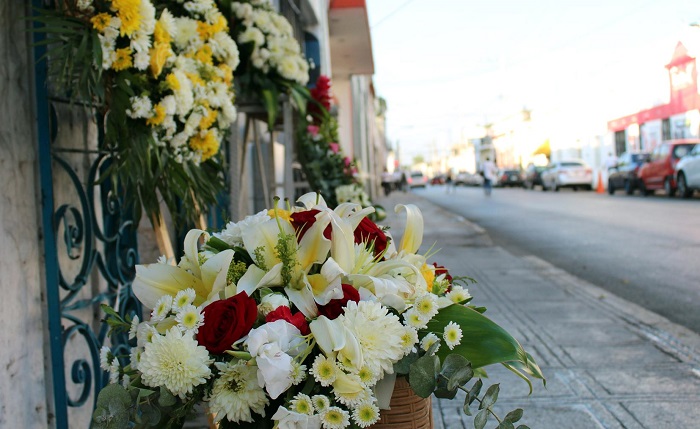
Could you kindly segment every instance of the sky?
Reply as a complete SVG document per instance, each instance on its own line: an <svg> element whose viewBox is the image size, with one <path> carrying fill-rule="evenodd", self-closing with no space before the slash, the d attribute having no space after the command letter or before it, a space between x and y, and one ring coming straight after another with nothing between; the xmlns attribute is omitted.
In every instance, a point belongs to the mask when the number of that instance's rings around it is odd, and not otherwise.
<svg viewBox="0 0 700 429"><path fill-rule="evenodd" d="M445 151L450 145L466 138L480 137L479 127L516 114L525 108L561 124L574 135L601 135L607 133L606 122L668 101L668 76L664 65L668 63L678 42L700 41L700 28L689 25L700 21L700 2L685 0L547 0L524 1L512 0L367 0L375 71L373 78L377 94L387 100L387 136L395 149L398 145L402 162L421 154L428 160L431 153Z"/></svg>

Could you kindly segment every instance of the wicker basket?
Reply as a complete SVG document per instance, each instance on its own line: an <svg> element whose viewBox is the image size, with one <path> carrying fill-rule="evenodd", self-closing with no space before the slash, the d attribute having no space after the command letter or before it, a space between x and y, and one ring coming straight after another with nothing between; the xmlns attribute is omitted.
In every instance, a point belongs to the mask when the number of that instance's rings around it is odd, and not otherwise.
<svg viewBox="0 0 700 429"><path fill-rule="evenodd" d="M381 419L369 428L373 429L433 429L433 423L431 397L421 398L414 393L407 381L405 377L397 377L390 404L391 409L387 410L381 410Z"/></svg>

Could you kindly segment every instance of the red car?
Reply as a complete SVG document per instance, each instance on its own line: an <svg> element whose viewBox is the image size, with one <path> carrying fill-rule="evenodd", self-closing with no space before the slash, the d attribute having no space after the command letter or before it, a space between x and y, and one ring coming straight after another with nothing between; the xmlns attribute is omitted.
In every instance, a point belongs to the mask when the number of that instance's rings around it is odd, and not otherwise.
<svg viewBox="0 0 700 429"><path fill-rule="evenodd" d="M649 195L658 189L663 189L668 196L674 196L677 190L677 185L674 176L675 173L674 168L679 159L690 152L696 144L700 143L700 139L679 139L665 141L655 148L650 156L649 162L643 165L639 171L639 184L642 195Z"/></svg>

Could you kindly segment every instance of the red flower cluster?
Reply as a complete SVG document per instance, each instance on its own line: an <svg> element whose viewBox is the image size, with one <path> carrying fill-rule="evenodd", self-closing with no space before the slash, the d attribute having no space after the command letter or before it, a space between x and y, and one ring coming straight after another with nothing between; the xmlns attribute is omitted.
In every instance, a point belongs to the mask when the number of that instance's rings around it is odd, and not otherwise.
<svg viewBox="0 0 700 429"><path fill-rule="evenodd" d="M308 103L308 113L314 118L314 122L318 122L324 114L322 114L321 105L326 111L330 111L331 101L331 83L329 78L322 74L317 80L315 88L310 90L310 95L317 103L312 101Z"/></svg>
<svg viewBox="0 0 700 429"><path fill-rule="evenodd" d="M319 306L319 314L331 319L335 319L339 316L344 313L343 309L349 301L359 302L360 298L359 292L352 285L346 284L342 284L343 298L330 300L330 302L323 306Z"/></svg>
<svg viewBox="0 0 700 429"><path fill-rule="evenodd" d="M303 313L299 312L299 311L292 315L290 308L287 306L282 305L268 314L265 319L267 323L273 322L277 320L284 320L298 328L302 335L306 335L310 334L310 328Z"/></svg>

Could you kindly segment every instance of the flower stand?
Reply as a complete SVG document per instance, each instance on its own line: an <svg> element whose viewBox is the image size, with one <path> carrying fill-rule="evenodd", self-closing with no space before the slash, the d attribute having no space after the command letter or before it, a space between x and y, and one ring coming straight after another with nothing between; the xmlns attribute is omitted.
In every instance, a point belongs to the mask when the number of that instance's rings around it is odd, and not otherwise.
<svg viewBox="0 0 700 429"><path fill-rule="evenodd" d="M390 404L390 409L386 410L381 410L381 419L369 428L373 429L431 429L434 427L433 422L431 398L421 398L414 393L405 377L397 377Z"/></svg>

